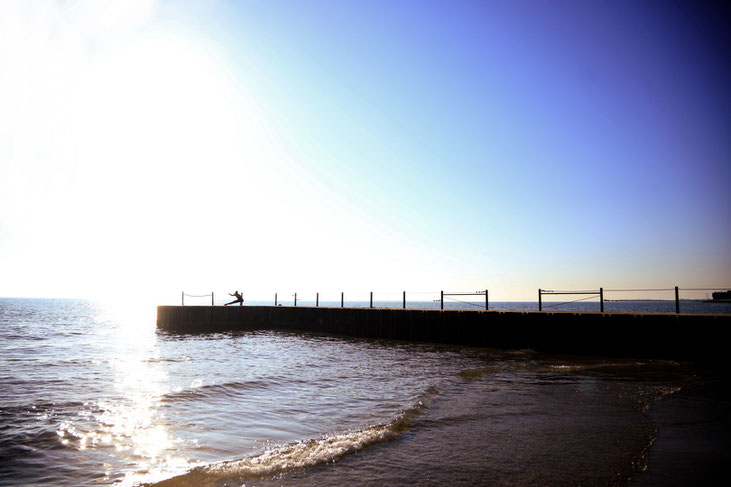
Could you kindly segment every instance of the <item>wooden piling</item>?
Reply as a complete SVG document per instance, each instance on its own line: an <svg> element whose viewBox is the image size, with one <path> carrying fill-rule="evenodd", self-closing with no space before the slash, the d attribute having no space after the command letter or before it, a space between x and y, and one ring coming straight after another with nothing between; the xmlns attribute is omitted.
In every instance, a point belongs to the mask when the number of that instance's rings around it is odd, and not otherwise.
<svg viewBox="0 0 731 487"><path fill-rule="evenodd" d="M678 314L680 313L679 298L679 287L677 286L675 286L675 301L676 313Z"/></svg>
<svg viewBox="0 0 731 487"><path fill-rule="evenodd" d="M601 286L599 290L600 300L600 310L603 314L604 310L604 300L603 289Z"/></svg>

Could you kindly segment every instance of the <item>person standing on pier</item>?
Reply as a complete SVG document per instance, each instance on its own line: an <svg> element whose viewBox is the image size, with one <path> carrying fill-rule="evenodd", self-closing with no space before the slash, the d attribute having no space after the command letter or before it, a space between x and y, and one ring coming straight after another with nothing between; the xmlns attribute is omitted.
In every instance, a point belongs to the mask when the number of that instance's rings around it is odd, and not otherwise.
<svg viewBox="0 0 731 487"><path fill-rule="evenodd" d="M240 306L242 306L244 301L243 296L243 295L236 290L233 294L229 293L230 296L234 296L236 298L235 300L228 303L224 304L224 306L227 306L232 304L239 303Z"/></svg>

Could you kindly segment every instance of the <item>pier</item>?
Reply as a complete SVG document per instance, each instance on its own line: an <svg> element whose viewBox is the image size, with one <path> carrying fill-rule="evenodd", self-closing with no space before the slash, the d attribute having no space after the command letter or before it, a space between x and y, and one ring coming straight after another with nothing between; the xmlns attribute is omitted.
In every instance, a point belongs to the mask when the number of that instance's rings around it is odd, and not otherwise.
<svg viewBox="0 0 731 487"><path fill-rule="evenodd" d="M714 363L726 355L727 343L723 337L731 324L731 315L717 314L570 312L416 309L283 306L158 306L157 311L157 328L172 333L206 333L269 330L461 345L509 349L530 349L541 352L565 354L686 360Z"/></svg>

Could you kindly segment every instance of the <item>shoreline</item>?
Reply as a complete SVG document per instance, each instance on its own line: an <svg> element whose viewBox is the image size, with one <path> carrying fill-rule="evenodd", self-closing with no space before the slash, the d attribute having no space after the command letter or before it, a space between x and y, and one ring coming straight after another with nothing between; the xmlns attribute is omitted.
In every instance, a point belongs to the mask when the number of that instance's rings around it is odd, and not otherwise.
<svg viewBox="0 0 731 487"><path fill-rule="evenodd" d="M627 487L669 487L719 485L719 479L724 478L731 456L731 380L720 371L708 371L709 380L686 387L652 404L646 414L658 430L646 460L646 469L632 477L627 483Z"/></svg>

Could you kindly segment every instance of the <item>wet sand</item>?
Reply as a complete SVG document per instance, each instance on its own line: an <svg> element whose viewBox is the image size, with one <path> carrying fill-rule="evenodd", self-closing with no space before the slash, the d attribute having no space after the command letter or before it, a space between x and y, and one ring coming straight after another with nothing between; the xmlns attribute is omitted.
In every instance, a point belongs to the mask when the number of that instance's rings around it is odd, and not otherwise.
<svg viewBox="0 0 731 487"><path fill-rule="evenodd" d="M647 469L628 482L628 487L657 487L721 485L727 482L728 470L731 460L731 380L720 373L713 373L710 381L683 389L653 404L647 412L648 417L658 428L656 440L650 450L647 461Z"/></svg>

